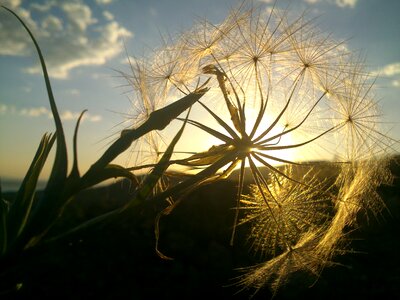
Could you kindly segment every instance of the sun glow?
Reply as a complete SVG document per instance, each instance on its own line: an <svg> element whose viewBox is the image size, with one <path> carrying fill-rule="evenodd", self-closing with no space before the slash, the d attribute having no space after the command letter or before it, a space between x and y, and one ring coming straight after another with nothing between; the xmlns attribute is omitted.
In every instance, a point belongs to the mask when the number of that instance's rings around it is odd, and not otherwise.
<svg viewBox="0 0 400 300"><path fill-rule="evenodd" d="M274 157L280 160L290 161L295 162L298 158L297 154L300 149L292 148L284 149L265 151L261 150L264 153ZM286 146L294 144L294 141L289 133L282 136L271 141L269 144L272 145ZM255 134L255 137L259 136L262 133L269 129L269 127L273 121L273 118L267 114L265 114L263 119L258 128ZM256 109L251 108L246 110L247 112L247 118L250 124L254 123L254 120L256 120L258 112ZM267 137L271 136L275 136L279 134L285 130L284 126L275 126L268 133ZM275 166L278 165L282 165L281 161L266 158L265 160L270 164ZM256 166L263 166L263 164L256 160ZM255 151L260 151L256 146L250 150ZM251 131L251 125L246 131Z"/></svg>

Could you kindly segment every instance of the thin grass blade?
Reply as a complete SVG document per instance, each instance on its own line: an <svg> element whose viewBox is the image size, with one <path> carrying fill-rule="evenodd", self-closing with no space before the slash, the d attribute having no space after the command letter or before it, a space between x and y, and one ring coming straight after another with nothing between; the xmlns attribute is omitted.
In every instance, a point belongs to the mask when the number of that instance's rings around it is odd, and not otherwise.
<svg viewBox="0 0 400 300"><path fill-rule="evenodd" d="M16 199L12 204L10 208L8 220L8 234L9 240L13 240L18 237L24 228L30 215L39 176L46 161L49 153L55 140L55 135L51 136L50 134L45 134L42 138L36 153L17 193Z"/></svg>
<svg viewBox="0 0 400 300"><path fill-rule="evenodd" d="M7 250L7 245L8 245L7 241L8 237L7 232L8 227L7 226L7 221L8 211L9 207L7 202L2 198L1 185L0 186L0 255L3 255Z"/></svg>
<svg viewBox="0 0 400 300"><path fill-rule="evenodd" d="M220 145L211 147L208 151L197 153L185 159L180 160L176 162L177 164L187 166L203 166L210 165L214 163L224 156L228 150L229 146L225 145Z"/></svg>
<svg viewBox="0 0 400 300"><path fill-rule="evenodd" d="M192 120L188 120L188 123L199 128L204 131L210 134L224 142L228 144L232 142L232 139L224 134L221 133L199 122ZM178 118L178 120L184 120L179 118Z"/></svg>
<svg viewBox="0 0 400 300"><path fill-rule="evenodd" d="M204 104L203 103L199 101L199 104L203 106L212 116L234 139L239 139L239 137L234 130L230 128L228 124L227 124L216 114Z"/></svg>
<svg viewBox="0 0 400 300"><path fill-rule="evenodd" d="M184 122L182 126L171 142L163 155L160 160L149 175L147 175L142 184L138 192L137 197L143 200L148 198L153 190L155 186L170 164L169 162L173 153L174 148L177 143L182 135L187 122L190 111L189 111Z"/></svg>
<svg viewBox="0 0 400 300"><path fill-rule="evenodd" d="M76 126L74 131L73 144L73 166L71 172L69 176L71 178L79 178L80 176L78 164L77 138L79 126L81 121L84 114L87 110L84 110L80 115L77 121Z"/></svg>

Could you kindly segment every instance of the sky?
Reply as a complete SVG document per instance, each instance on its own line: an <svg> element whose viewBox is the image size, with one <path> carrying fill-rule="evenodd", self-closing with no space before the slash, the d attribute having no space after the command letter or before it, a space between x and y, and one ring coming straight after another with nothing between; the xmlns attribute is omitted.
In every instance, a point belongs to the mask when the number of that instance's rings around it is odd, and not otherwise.
<svg viewBox="0 0 400 300"><path fill-rule="evenodd" d="M161 45L161 35L177 33L190 28L195 19L204 17L216 24L222 21L232 7L239 3L235 0L64 0L0 0L0 4L12 9L22 17L35 35L42 49L48 68L55 97L65 129L67 144L72 145L72 136L76 120L82 110L87 109L86 117L80 127L78 144L80 167L84 171L98 158L123 127L121 123L132 108L128 97L129 89L124 79L120 77L118 71L129 71L127 56L139 57ZM46 132L54 132L54 126L50 111L45 87L37 55L27 33L11 14L2 9L0 13L0 178L22 178L27 170L42 136ZM318 16L316 23L323 31L332 33L335 38L345 40L347 48L361 52L371 73L378 76L376 83L376 92L393 138L400 139L400 125L397 120L400 109L400 20L400 0L279 0L276 6L302 12L307 9L310 16ZM273 0L253 0L267 9L273 5ZM125 166L129 160L129 156L121 156L115 162ZM47 164L41 178L48 176L51 164Z"/></svg>

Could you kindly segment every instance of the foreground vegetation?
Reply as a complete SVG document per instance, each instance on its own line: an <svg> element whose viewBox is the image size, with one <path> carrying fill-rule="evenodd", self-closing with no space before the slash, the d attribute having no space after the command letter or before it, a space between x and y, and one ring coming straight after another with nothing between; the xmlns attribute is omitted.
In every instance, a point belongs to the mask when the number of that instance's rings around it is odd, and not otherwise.
<svg viewBox="0 0 400 300"><path fill-rule="evenodd" d="M357 218L364 210L377 217L381 214L385 204L377 189L393 181L389 166L395 143L380 127L381 121L372 91L373 83L360 60L343 45L318 31L304 16L293 18L287 13L273 10L268 15L245 2L217 26L205 21L199 22L190 30L169 41L151 56L130 63L131 74L121 73L133 88L133 102L137 109L132 126L125 129L97 161L82 175L79 169L77 139L80 117L74 135L72 168L69 174L65 138L41 50L30 30L18 16L13 12L28 32L38 52L56 128L55 134L45 134L24 180L15 198L0 202L0 266L6 281L5 289L14 290L24 285L19 272L21 258L51 244L68 246L64 241L95 228L101 232L99 227L125 220L135 231L145 229L154 236L155 253L164 260L172 260L173 242L167 247L164 239L163 216L170 215L191 198L193 191L209 184L225 180L236 173L236 184L229 189L231 196L213 200L218 204L229 199L234 210L220 215L221 220L230 219L231 234L228 243L233 247L238 244L249 246L261 260L256 264L243 266L243 274L234 281L239 289L250 290L250 295L266 287L274 294L301 273L317 279L325 267L333 265L336 255L347 252L348 231L357 224ZM129 179L130 192L126 200L91 217L68 223L60 221L82 191L115 176ZM207 149L192 149L180 143L189 126L217 141ZM41 194L35 194L38 177L54 143L56 147L55 161L47 186ZM134 166L124 167L112 164L112 160L132 147L137 155ZM169 123L177 129L173 137L161 136ZM333 160L323 164L305 162L311 157L316 161L330 156ZM199 109L209 116L209 120L197 119ZM137 261L143 253L133 251L131 259ZM135 244L145 243L151 239L136 238ZM202 219L199 226L208 226ZM176 175L176 165L182 174ZM205 195L204 202L211 204ZM242 229L247 237L240 236Z"/></svg>
<svg viewBox="0 0 400 300"><path fill-rule="evenodd" d="M145 299L161 297L168 299L183 297L193 299L203 299L211 294L220 299L246 299L252 294L251 290L238 292L238 288L234 285L235 279L243 273L238 268L260 263L265 259L249 252L247 238L249 227L239 227L234 246L228 246L234 212L231 208L235 198L235 187L237 183L233 179L218 182L202 187L193 192L167 217L161 220L160 249L175 259L171 261L161 260L154 251L154 217L157 213L155 209L137 210L142 212L77 232L67 238L46 244L26 252L20 259L19 267L7 275L24 284L18 292L21 298L53 298L82 299L92 297L111 299ZM400 246L397 236L400 226L399 183L397 178L394 185L381 187L380 192L388 208L378 220L374 218L367 219L363 212L358 215L358 228L347 230L347 252L335 257L335 265L323 270L318 280L302 273L292 276L288 284L276 295L276 299L323 298L328 295L332 298L389 298L400 296L398 272L400 264L398 254ZM130 199L130 190L126 182L84 191L70 203L53 229L53 235L102 213L123 205ZM272 293L265 287L252 299L268 299ZM400 175L399 167L393 164L394 175ZM10 194L3 195L9 199L16 195ZM15 291L6 295L15 296Z"/></svg>

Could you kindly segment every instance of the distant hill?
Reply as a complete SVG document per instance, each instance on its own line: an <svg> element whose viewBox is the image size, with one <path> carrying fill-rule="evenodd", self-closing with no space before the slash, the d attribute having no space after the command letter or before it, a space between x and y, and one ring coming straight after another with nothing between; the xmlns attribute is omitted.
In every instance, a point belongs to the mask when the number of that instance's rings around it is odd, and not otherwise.
<svg viewBox="0 0 400 300"><path fill-rule="evenodd" d="M296 165L292 165L292 170L296 178L300 178L308 171L312 170L322 178L332 178L338 175L338 169L339 165L328 161L311 161L309 162L304 162L300 164ZM250 168L246 168L245 175L244 179L246 183L253 182L253 177ZM229 178L231 180L237 181L239 177L240 170L237 169L233 171ZM260 172L267 178L271 171L268 167L259 167ZM285 165L281 165L279 166L273 166L279 170L285 169Z"/></svg>

